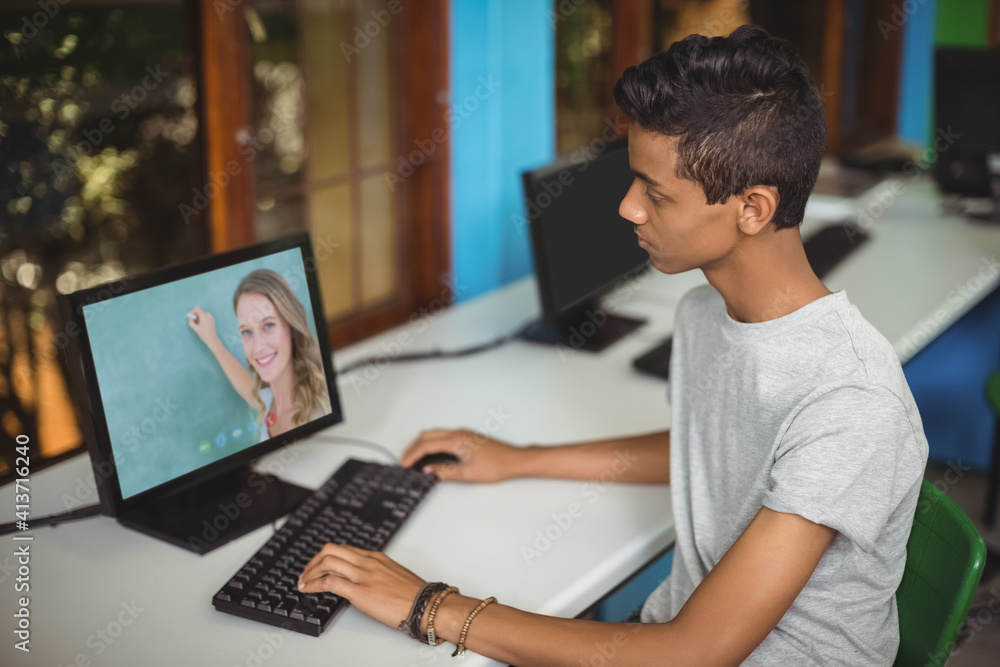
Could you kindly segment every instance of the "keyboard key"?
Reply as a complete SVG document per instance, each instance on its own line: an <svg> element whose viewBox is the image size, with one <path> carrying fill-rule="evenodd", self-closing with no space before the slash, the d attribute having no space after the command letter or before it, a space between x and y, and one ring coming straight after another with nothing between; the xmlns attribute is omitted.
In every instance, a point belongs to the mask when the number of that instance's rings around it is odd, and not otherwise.
<svg viewBox="0 0 1000 667"><path fill-rule="evenodd" d="M348 462L294 512L276 533L237 572L213 598L213 604L219 611L235 613L234 609L240 609L239 615L315 636L321 634L338 610L349 602L331 593L300 594L297 589L297 579L302 570L323 546L329 543L348 544L373 550L382 549L421 498L434 486L435 480L429 476L393 466L352 461Z"/></svg>

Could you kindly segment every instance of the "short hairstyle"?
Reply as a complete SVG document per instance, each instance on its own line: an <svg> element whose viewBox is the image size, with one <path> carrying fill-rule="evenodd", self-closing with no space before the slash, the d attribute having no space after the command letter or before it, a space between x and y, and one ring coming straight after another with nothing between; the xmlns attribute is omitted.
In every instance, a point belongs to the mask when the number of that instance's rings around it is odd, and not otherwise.
<svg viewBox="0 0 1000 667"><path fill-rule="evenodd" d="M794 227L802 221L807 199L814 185L825 146L826 126L823 101L804 62L789 41L773 37L761 27L748 25L737 28L727 38L690 35L622 74L613 95L620 110L642 128L677 138L677 176L700 184L710 205L721 203L755 185L776 187L779 200L773 219L777 229Z"/></svg>

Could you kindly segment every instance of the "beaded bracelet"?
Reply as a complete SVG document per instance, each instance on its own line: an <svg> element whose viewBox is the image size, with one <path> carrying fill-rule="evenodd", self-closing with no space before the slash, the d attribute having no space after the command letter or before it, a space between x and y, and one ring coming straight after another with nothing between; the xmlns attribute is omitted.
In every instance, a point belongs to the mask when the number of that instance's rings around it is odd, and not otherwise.
<svg viewBox="0 0 1000 667"><path fill-rule="evenodd" d="M469 628L473 619L488 605L496 602L496 597L489 597L481 602L468 616L461 631L455 652L451 656L463 656L466 652L465 644Z"/></svg>
<svg viewBox="0 0 1000 667"><path fill-rule="evenodd" d="M438 609L445 597L452 593L460 592L457 587L448 587L438 593L431 603L427 613L427 636L426 643L432 646L437 646L439 643L437 639L434 627L434 622Z"/></svg>
<svg viewBox="0 0 1000 667"><path fill-rule="evenodd" d="M420 631L420 627L427 605L431 598L442 590L447 587L447 584L440 582L431 582L424 585L415 598L408 615L396 628L405 633L412 638L427 643Z"/></svg>

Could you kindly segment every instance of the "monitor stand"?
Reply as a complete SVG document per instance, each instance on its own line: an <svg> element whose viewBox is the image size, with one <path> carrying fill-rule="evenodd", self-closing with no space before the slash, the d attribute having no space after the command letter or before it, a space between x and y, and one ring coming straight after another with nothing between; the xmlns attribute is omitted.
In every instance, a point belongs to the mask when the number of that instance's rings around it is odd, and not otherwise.
<svg viewBox="0 0 1000 667"><path fill-rule="evenodd" d="M287 514L315 492L281 480L272 475L254 470L248 465L173 493L118 517L119 522L128 527L200 554L204 554Z"/></svg>
<svg viewBox="0 0 1000 667"><path fill-rule="evenodd" d="M596 304L588 304L576 308L554 320L543 318L529 325L521 334L522 338L534 342L590 352L599 352L644 324L646 320L627 317L609 313Z"/></svg>

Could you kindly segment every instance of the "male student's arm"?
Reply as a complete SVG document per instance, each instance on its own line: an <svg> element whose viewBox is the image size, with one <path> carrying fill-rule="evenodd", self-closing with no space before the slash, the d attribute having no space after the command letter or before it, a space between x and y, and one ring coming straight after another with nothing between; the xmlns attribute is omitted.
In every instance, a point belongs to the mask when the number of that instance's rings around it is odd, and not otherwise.
<svg viewBox="0 0 1000 667"><path fill-rule="evenodd" d="M693 593L674 620L659 624L621 624L554 618L525 612L500 604L489 605L474 620L467 635L468 650L519 667L591 664L598 655L616 665L739 665L775 627L809 579L836 531L803 518L762 507L734 544ZM300 578L303 592L329 591L347 598L356 608L394 628L404 619L424 581L381 553L332 544L323 548L309 563ZM437 613L434 631L448 642L457 642L464 620L480 600L455 593L445 598ZM490 594L484 583L483 596Z"/></svg>
<svg viewBox="0 0 1000 667"><path fill-rule="evenodd" d="M470 482L496 482L517 477L538 477L585 480L598 479L609 473L617 483L669 484L670 431L566 445L517 447L485 436L478 432L464 430L432 430L423 432L404 454L400 463L407 468L428 453L450 452L459 458L459 464L431 464L424 469L435 474L442 480Z"/></svg>

